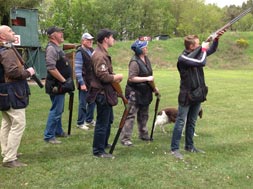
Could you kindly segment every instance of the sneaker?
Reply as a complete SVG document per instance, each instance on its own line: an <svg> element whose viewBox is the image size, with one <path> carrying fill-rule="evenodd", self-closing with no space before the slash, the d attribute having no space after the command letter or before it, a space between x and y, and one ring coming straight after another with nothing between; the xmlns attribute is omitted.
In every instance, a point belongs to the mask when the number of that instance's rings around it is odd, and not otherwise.
<svg viewBox="0 0 253 189"><path fill-rule="evenodd" d="M112 154L104 153L102 154L94 155L95 157L102 158L109 158L114 159L115 158Z"/></svg>
<svg viewBox="0 0 253 189"><path fill-rule="evenodd" d="M194 147L190 149L189 148L185 148L186 151L193 153L206 153L202 150L198 149Z"/></svg>
<svg viewBox="0 0 253 189"><path fill-rule="evenodd" d="M77 125L77 128L84 130L89 130L89 126L88 128L87 126L83 124L81 125ZM85 122L85 124L86 124L86 123Z"/></svg>
<svg viewBox="0 0 253 189"><path fill-rule="evenodd" d="M171 151L171 155L172 155L176 158L182 160L183 159L183 155L178 151L180 150L174 150L176 151Z"/></svg>
<svg viewBox="0 0 253 189"><path fill-rule="evenodd" d="M121 144L125 146L133 146L133 143L130 141L121 141Z"/></svg>
<svg viewBox="0 0 253 189"><path fill-rule="evenodd" d="M54 138L53 139L45 140L47 143L54 144L61 144L61 141L57 140Z"/></svg>
<svg viewBox="0 0 253 189"><path fill-rule="evenodd" d="M4 167L12 168L19 167L23 167L27 166L27 164L19 162L18 160L13 160L15 161L5 162L1 165Z"/></svg>
<svg viewBox="0 0 253 189"><path fill-rule="evenodd" d="M91 122L85 122L85 126L88 127L95 127L96 123L93 119Z"/></svg>

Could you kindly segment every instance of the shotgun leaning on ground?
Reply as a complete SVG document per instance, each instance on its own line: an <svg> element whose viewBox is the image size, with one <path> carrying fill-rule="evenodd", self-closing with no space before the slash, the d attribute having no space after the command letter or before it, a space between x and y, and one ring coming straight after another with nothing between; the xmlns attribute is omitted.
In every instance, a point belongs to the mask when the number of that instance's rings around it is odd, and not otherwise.
<svg viewBox="0 0 253 189"><path fill-rule="evenodd" d="M15 53L22 65L24 65L25 69L29 68L28 67L25 63L23 59L19 53L14 46L10 43L6 43L0 42L0 46L2 46L6 48L11 48ZM43 88L43 84L41 82L39 78L38 80L38 78L34 73L34 75L30 77L37 83L40 88Z"/></svg>
<svg viewBox="0 0 253 189"><path fill-rule="evenodd" d="M212 33L205 41L206 42L210 42L216 38L219 32L223 31L227 29L233 24L238 21L243 17L252 11L252 7L251 7L247 9L241 13L233 19L219 29ZM201 46L199 47L189 54L188 57L193 58L197 56L201 51Z"/></svg>
<svg viewBox="0 0 253 189"><path fill-rule="evenodd" d="M74 95L74 91L70 91L72 92L69 92L69 104L68 108L69 112L68 129L68 135L72 134L71 133L72 116L73 111ZM77 49L77 47L81 46L79 45L69 43L67 44L63 44L63 48L64 52L66 50L70 50ZM72 74L72 78L73 80L73 76Z"/></svg>
<svg viewBox="0 0 253 189"><path fill-rule="evenodd" d="M69 114L68 129L68 135L72 134L71 133L71 129L72 119L73 106L74 100L74 92L72 91L70 92L69 93L69 108L68 106L69 110Z"/></svg>
<svg viewBox="0 0 253 189"><path fill-rule="evenodd" d="M125 109L124 110L119 126L118 130L116 134L112 145L110 149L109 153L112 154L116 145L121 132L123 127L124 127L124 124L130 110L130 105L129 107L128 101L124 95L123 94L120 84L116 82L113 82L112 85L115 90L120 98L122 98L122 100L124 104Z"/></svg>
<svg viewBox="0 0 253 189"><path fill-rule="evenodd" d="M148 82L152 89L154 91L157 98L156 97L155 109L153 121L152 126L150 137L150 141L154 140L153 139L153 133L156 119L159 105L161 96L159 92L157 90L155 86L155 85L154 81L149 81L151 82Z"/></svg>

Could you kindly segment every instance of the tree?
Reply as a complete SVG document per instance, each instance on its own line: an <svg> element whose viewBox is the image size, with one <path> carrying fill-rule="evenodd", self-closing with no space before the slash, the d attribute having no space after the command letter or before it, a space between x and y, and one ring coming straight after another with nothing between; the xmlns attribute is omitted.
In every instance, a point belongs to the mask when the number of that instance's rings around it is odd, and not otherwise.
<svg viewBox="0 0 253 189"><path fill-rule="evenodd" d="M25 0L19 1L21 0L0 0L0 14L1 24L4 25L9 25L10 21L9 19L10 15L10 12L11 8L18 7L34 8L38 7L39 3L41 3L42 0Z"/></svg>
<svg viewBox="0 0 253 189"><path fill-rule="evenodd" d="M135 39L141 35L147 35L152 36L160 34L165 34L169 35L182 36L189 34L202 34L206 36L215 31L236 16L241 12L241 8L239 7L232 6L221 9L215 5L205 5L203 0L105 0L45 0L41 2L40 15L40 26L42 30L52 25L57 25L65 28L65 39L71 42L76 42L80 40L80 37L83 32L88 32L94 35L102 28L109 28L118 32L118 39L123 40ZM248 30L252 30L248 23L240 22L244 25L234 25L232 29ZM242 5L244 7L248 7L252 5L252 0L248 0L248 2Z"/></svg>

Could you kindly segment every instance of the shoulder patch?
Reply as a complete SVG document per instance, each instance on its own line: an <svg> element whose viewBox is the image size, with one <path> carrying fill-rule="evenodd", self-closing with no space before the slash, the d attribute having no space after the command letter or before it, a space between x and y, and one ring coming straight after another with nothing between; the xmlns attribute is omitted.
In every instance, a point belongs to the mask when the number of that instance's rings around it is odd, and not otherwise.
<svg viewBox="0 0 253 189"><path fill-rule="evenodd" d="M100 71L106 71L106 66L107 65L103 64L99 67Z"/></svg>

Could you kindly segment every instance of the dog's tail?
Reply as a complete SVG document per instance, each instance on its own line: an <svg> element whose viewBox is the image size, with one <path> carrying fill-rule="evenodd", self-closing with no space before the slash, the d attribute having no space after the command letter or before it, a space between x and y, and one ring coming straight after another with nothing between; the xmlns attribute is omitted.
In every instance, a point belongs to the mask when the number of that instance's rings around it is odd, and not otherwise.
<svg viewBox="0 0 253 189"><path fill-rule="evenodd" d="M203 111L202 107L200 107L199 114L198 114L201 119L203 115Z"/></svg>

